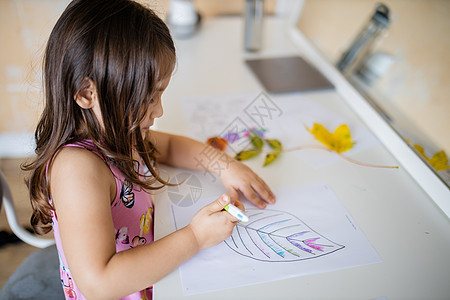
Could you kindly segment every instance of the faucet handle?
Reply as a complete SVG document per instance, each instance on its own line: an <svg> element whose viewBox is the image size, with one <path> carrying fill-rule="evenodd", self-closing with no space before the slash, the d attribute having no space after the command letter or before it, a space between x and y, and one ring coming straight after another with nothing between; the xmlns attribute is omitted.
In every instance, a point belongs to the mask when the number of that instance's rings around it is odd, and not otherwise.
<svg viewBox="0 0 450 300"><path fill-rule="evenodd" d="M390 13L389 9L386 5L382 4L378 4L378 5L374 14L372 17L372 20L379 24L379 25L383 27L387 27L389 25L390 21Z"/></svg>

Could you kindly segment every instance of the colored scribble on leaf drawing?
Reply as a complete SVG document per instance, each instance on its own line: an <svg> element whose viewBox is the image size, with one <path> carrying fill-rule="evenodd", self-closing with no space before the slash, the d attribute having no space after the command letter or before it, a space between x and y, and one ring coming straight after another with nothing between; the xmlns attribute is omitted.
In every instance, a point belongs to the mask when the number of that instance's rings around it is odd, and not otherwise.
<svg viewBox="0 0 450 300"><path fill-rule="evenodd" d="M308 131L313 134L315 138L323 144L329 149L338 152L336 153L341 153L346 151L352 148L355 143L351 141L353 140L348 127L346 123L339 126L335 129L334 133L332 133L325 128L322 124L318 123L314 123L311 129L305 126Z"/></svg>
<svg viewBox="0 0 450 300"><path fill-rule="evenodd" d="M229 248L239 254L259 261L276 262L282 262L297 261L315 258L333 253L346 247L336 243L326 238L313 230L296 216L286 212L266 209L265 210L249 209L245 211L249 218L249 222L245 223L238 223L234 229L232 234L225 242Z"/></svg>

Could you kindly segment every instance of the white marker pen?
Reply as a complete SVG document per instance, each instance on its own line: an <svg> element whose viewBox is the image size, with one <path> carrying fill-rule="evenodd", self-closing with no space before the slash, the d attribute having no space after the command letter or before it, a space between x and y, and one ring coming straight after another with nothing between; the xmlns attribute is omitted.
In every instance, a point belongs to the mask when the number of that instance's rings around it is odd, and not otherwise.
<svg viewBox="0 0 450 300"><path fill-rule="evenodd" d="M233 216L235 217L242 222L248 222L249 220L248 216L247 216L238 208L230 203L224 207L225 210Z"/></svg>

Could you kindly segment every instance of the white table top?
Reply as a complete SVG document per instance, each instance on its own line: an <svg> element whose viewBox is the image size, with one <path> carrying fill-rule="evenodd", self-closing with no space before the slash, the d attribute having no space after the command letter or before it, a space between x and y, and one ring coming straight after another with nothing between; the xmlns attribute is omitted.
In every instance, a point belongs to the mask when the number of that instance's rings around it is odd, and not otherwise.
<svg viewBox="0 0 450 300"><path fill-rule="evenodd" d="M390 145L380 144L354 155L353 159L388 165L401 165L398 170L365 168L340 161L321 168L313 168L301 160L287 154L280 157L278 163L262 169L260 161L246 161L272 188L292 186L321 182L328 184L364 233L381 258L381 263L342 270L281 280L267 283L191 296L183 296L178 269L153 286L155 299L321 299L374 299L380 297L391 299L450 299L450 223L447 216L408 172L403 160L391 155ZM243 62L246 57L266 57L301 54L302 50L291 40L285 28L285 21L277 18L267 18L264 30L264 45L261 52L250 54L243 51L243 24L241 18L233 17L205 19L199 32L192 38L185 40L176 40L178 60L177 69L170 84L163 97L164 117L156 123L159 130L180 134L188 134L180 99L193 96L250 93L257 94L264 89ZM302 93L304 98L318 103L354 122L366 127L366 116L356 114L342 94L340 88L330 91ZM173 231L169 213L167 193L161 193L156 198L155 239L161 238ZM377 129L368 128L378 136ZM207 181L204 189L208 192Z"/></svg>

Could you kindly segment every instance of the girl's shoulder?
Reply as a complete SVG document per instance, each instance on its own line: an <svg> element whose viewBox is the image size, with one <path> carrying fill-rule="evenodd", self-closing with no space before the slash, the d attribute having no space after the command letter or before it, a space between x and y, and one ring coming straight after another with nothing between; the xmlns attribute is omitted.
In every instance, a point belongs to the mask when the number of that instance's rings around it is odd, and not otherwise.
<svg viewBox="0 0 450 300"><path fill-rule="evenodd" d="M81 147L64 147L58 151L54 158L52 163L49 167L48 172L49 178L51 182L51 187L53 184L66 185L65 182L78 183L84 186L88 185L105 187L109 187L111 193L115 194L116 186L114 176L108 166L102 158L91 150ZM95 179L89 181L85 179Z"/></svg>
<svg viewBox="0 0 450 300"><path fill-rule="evenodd" d="M75 170L83 170L96 172L100 172L108 170L107 166L100 156L94 153L91 149L87 149L82 147L64 147L56 153L51 166L52 171L55 167L57 168Z"/></svg>
<svg viewBox="0 0 450 300"><path fill-rule="evenodd" d="M109 169L93 143L89 140L83 140L79 142L70 143L63 146L57 151L54 157L52 165L51 164L52 170L55 166L64 169L68 168L71 169L83 171L84 170L96 172L105 172Z"/></svg>

